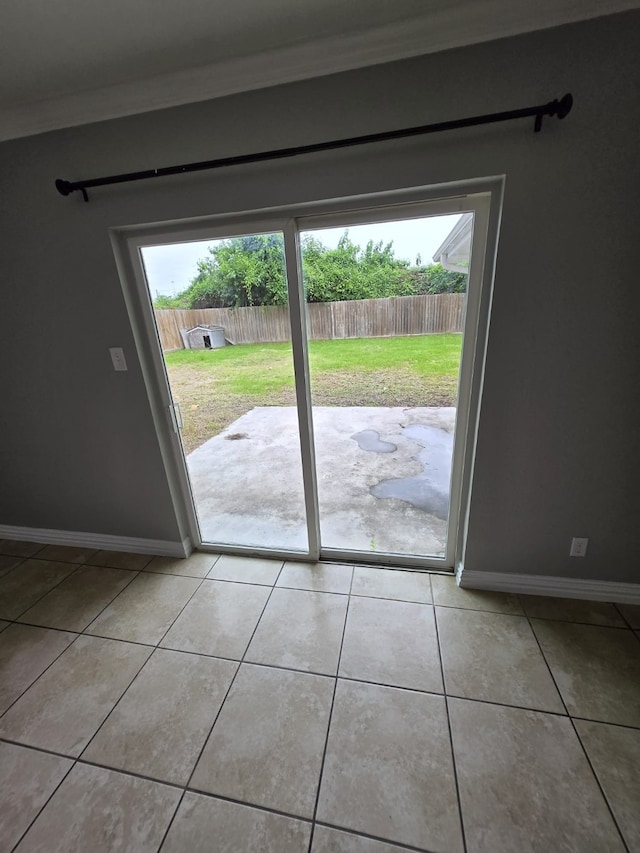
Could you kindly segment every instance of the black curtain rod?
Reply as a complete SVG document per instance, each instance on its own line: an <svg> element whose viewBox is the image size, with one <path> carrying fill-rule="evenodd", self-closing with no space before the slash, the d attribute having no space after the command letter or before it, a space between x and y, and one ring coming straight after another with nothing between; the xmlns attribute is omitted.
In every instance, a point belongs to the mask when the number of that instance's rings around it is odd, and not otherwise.
<svg viewBox="0 0 640 853"><path fill-rule="evenodd" d="M451 130L530 117L535 117L534 132L540 132L544 116L556 116L562 120L570 111L574 102L571 94L565 94L560 100L556 99L545 104L525 108L396 130L300 146L222 158L213 160L72 182L58 178L55 183L57 189L64 197L76 191L82 192L85 202L89 200L86 190L95 187L186 173L286 158L306 154Z"/></svg>

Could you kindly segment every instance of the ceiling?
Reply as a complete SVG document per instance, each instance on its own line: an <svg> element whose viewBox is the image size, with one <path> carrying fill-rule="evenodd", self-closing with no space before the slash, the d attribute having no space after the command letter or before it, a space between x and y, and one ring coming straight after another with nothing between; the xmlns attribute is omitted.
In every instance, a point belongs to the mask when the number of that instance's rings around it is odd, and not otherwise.
<svg viewBox="0 0 640 853"><path fill-rule="evenodd" d="M0 7L0 139L7 139L259 88L507 36L638 7L640 0L487 0L245 0L179 0L2 0Z"/></svg>

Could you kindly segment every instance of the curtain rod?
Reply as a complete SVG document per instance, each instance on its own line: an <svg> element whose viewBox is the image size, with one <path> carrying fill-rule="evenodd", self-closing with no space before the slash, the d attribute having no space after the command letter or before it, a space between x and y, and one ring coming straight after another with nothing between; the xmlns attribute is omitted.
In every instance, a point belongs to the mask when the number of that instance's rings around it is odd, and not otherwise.
<svg viewBox="0 0 640 853"><path fill-rule="evenodd" d="M63 197L80 190L86 202L90 201L86 190L91 188L154 178L280 159L313 153L446 131L451 130L530 117L535 117L534 132L540 132L544 115L564 119L572 109L573 96L568 93L562 97L541 105L390 131L293 147L222 158L212 160L71 182L63 179L57 179L54 184Z"/></svg>

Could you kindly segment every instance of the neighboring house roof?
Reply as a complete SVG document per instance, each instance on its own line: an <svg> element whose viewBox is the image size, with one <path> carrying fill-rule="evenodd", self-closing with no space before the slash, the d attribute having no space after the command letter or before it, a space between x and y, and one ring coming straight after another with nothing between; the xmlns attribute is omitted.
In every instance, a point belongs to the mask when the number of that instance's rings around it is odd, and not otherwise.
<svg viewBox="0 0 640 853"><path fill-rule="evenodd" d="M464 273L468 272L473 226L473 213L469 212L462 215L447 237L433 255L433 261L442 265L446 270Z"/></svg>

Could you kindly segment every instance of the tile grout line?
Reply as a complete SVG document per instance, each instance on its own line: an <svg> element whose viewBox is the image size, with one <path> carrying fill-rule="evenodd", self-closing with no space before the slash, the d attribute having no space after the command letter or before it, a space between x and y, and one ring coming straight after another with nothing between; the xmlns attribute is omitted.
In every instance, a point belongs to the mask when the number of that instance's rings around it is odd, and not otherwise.
<svg viewBox="0 0 640 853"><path fill-rule="evenodd" d="M312 819L308 817L304 817L300 815L276 809L272 807L237 799L227 795L215 794L196 788L189 788L184 791L185 794L189 793L204 797L211 800L216 800L260 811L269 814L308 824L312 824Z"/></svg>
<svg viewBox="0 0 640 853"><path fill-rule="evenodd" d="M82 757L96 737L103 728L115 710L119 706L125 695L140 675L142 671L153 655L159 649L159 644L185 609L204 581L204 577L194 590L159 641L153 645L138 643L135 645L141 645L152 649L126 687L81 751L79 758ZM124 590L128 588L129 584L101 611L102 612L114 602ZM130 642L125 640L115 640L115 638L103 638L113 640L117 642ZM140 570L136 576L139 576L143 570ZM87 636L96 636L94 635L84 635ZM132 578L131 583L135 580Z"/></svg>
<svg viewBox="0 0 640 853"><path fill-rule="evenodd" d="M151 776L135 771L114 767L80 757L76 758L68 755L43 748L25 744L5 738L0 737L0 743L5 743L16 747L70 761L73 766L80 765L91 767L142 780L174 789L180 791L184 794L193 793L206 798L219 800L247 807L268 813L311 824L312 819L301 815L287 812L267 806L233 798L227 795L215 794L196 788L189 788L180 784Z"/></svg>
<svg viewBox="0 0 640 853"><path fill-rule="evenodd" d="M437 609L434 603L434 621L438 654L443 685L445 709L449 736L449 742L451 750L452 765L460 825L463 849L464 853L467 853L467 844L459 782L450 716L449 705L440 637L439 632L437 616ZM430 578L430 586L432 590L432 600L433 598L433 589Z"/></svg>
<svg viewBox="0 0 640 853"><path fill-rule="evenodd" d="M579 734L573 718L569 711L564 698L536 633L530 617L527 615L528 624L537 644L550 676L565 710L571 726L581 748L590 770L593 778L600 792L620 839L625 851L630 852L608 799L593 766L590 758ZM606 626L593 626L596 627L608 627Z"/></svg>
<svg viewBox="0 0 640 853"><path fill-rule="evenodd" d="M175 808L172 814L158 846L157 849L157 853L159 853L164 845L167 837L172 827L176 817L181 807L187 792L187 788L183 788Z"/></svg>
<svg viewBox="0 0 640 853"><path fill-rule="evenodd" d="M146 562L140 569L124 569L126 570L139 572L144 571L147 567L157 555L151 554L140 554L133 552L118 552L106 551L103 549L98 549L98 551L89 558L85 564L97 568L106 568L123 569L123 566L110 565L109 563L91 563L90 560L94 559L100 553L112 554L114 553L132 555L136 557L148 557Z"/></svg>
<svg viewBox="0 0 640 853"><path fill-rule="evenodd" d="M76 633L74 638L40 673L20 694L0 715L0 721L13 707L39 680L77 641L81 635L80 633ZM65 632L68 633L74 633L76 632ZM19 625L23 623L15 623ZM35 627L42 627L40 626L32 626Z"/></svg>
<svg viewBox="0 0 640 853"><path fill-rule="evenodd" d="M6 578L10 576L27 560L32 558L19 557L12 555L1 555L0 553L0 557L4 557L8 559L17 559L18 563L6 571L0 576L0 580L4 580Z"/></svg>
<svg viewBox="0 0 640 853"><path fill-rule="evenodd" d="M184 789L189 790L190 783L219 717L223 709L243 663L245 663L245 656L267 608L275 589L275 585L282 571L285 561L283 560L280 569L268 595L259 617L248 641L241 659L237 663L237 667L218 710L200 749Z"/></svg>
<svg viewBox="0 0 640 853"><path fill-rule="evenodd" d="M157 648L173 625L199 589L205 579L189 576L147 572L143 569L136 571L135 575L123 589L118 592L110 602L106 605L102 609L81 632L87 636L93 636L105 639L109 639L120 642L125 642L150 647L154 649ZM181 577L190 580L199 580L200 582L189 597L180 611L172 621L168 629L163 633L161 639L154 643L137 640L125 639L89 632L91 626L129 587L137 577L142 575L150 575L179 578ZM111 568L109 567L98 567L101 568Z"/></svg>
<svg viewBox="0 0 640 853"><path fill-rule="evenodd" d="M155 570L149 567L155 558L164 556L162 555L155 555L145 566L141 571L150 574L162 575L166 576L185 577L202 580L208 579L209 574L213 569L220 558L220 554L211 553L210 556L215 558L207 570L205 575L190 575L176 572ZM194 550L190 556L186 558L176 558L166 557L166 559L172 559L175 563L183 559L186 564L194 554L203 555L207 553Z"/></svg>
<svg viewBox="0 0 640 853"><path fill-rule="evenodd" d="M21 619L14 620L5 620L8 624L3 631L8 629L9 626L14 625L18 625L33 628L39 628L44 630L55 631L61 633L71 633L80 635L83 632L76 631L69 629L53 627L29 622L21 621Z"/></svg>
<svg viewBox="0 0 640 853"><path fill-rule="evenodd" d="M91 736L77 757L77 760L81 758L108 720L115 709L120 703L126 693L140 674L140 673L150 659L155 649L152 649L128 683L124 689L120 694L116 701L105 717ZM122 641L114 641L117 642L124 642Z"/></svg>
<svg viewBox="0 0 640 853"><path fill-rule="evenodd" d="M393 846L401 850L405 850L411 853L437 853L437 851L431 851L427 848L420 848L397 841L391 841L388 839L365 832L347 827L334 824L321 820L315 822L318 826L335 830L358 838L362 838Z"/></svg>
<svg viewBox="0 0 640 853"><path fill-rule="evenodd" d="M190 790L189 786L197 767L228 697L239 672L246 653L273 593L277 581L284 566L284 561L282 561L281 567L268 595L259 617L252 633L248 641L241 659L237 664L236 669L223 698L219 708L209 729L208 733L205 737L183 789L179 802L169 822L158 847L158 853L160 852L173 825L178 812L186 794Z"/></svg>
<svg viewBox="0 0 640 853"><path fill-rule="evenodd" d="M34 607L41 602L52 592L68 580L73 577L83 568L115 568L113 567L106 567L92 566L85 563L75 564L76 568L67 575L26 608L13 620L6 620L17 624L21 624L45 628L52 630L69 631L80 634L84 633L89 626L129 585L141 571L137 570L121 570L131 572L133 576L122 589L117 592L113 597L99 612L96 616L92 617L88 624L82 630L78 631L23 621L23 617ZM66 562L64 561L49 561L52 562ZM66 565L75 565L67 562Z"/></svg>
<svg viewBox="0 0 640 853"><path fill-rule="evenodd" d="M0 736L0 743L4 743L20 747L32 751L70 760L74 763L77 759L75 757L50 749L32 744L23 743L21 742L5 736Z"/></svg>
<svg viewBox="0 0 640 853"><path fill-rule="evenodd" d="M188 579L200 581L186 601L169 626L162 635L159 640L155 643L155 647L158 648L177 621L182 615L204 583L207 578L206 576L203 578L188 578ZM186 577L184 576L170 575L173 577ZM157 575L162 573L147 573Z"/></svg>
<svg viewBox="0 0 640 853"><path fill-rule="evenodd" d="M624 614L620 608L619 604L614 602L613 605L617 611L624 622L626 627L632 631L638 638L640 641L640 634L636 633L636 632L640 631L640 627L636 628L632 626L629 618Z"/></svg>
<svg viewBox="0 0 640 853"><path fill-rule="evenodd" d="M132 576L122 589L118 591L104 607L100 609L100 610L79 633L84 634L93 622L122 594L136 578L140 574L140 570L126 570L132 572ZM112 568L110 567L90 567L93 568ZM87 636L91 636L88 633Z"/></svg>
<svg viewBox="0 0 640 853"><path fill-rule="evenodd" d="M41 601L45 597L69 578L76 574L83 564L77 564L75 568L56 583L25 608L21 610L14 621L18 620L22 616L29 610ZM25 560L1 578L2 580L6 577L13 575L27 560ZM43 562L50 562L54 563L61 562L65 565L71 565L68 563L64 563L64 561L40 561ZM37 559L32 557L26 559Z"/></svg>
<svg viewBox="0 0 640 853"><path fill-rule="evenodd" d="M313 843L323 777L330 734L338 682L339 672L351 601L351 596L356 567L352 567L351 578L349 589L349 593L342 632L340 647L336 664L336 672L332 696L327 725L326 733L318 777L317 787L308 848L308 853L311 853Z"/></svg>
<svg viewBox="0 0 640 853"><path fill-rule="evenodd" d="M34 552L27 556L18 554L13 554L7 553L3 551L0 554L2 556L19 558L20 559L30 559L35 557L35 555L39 553L48 545L39 543L33 543L39 546ZM8 541L19 542L25 540L8 540L4 539L3 541Z"/></svg>
<svg viewBox="0 0 640 853"><path fill-rule="evenodd" d="M590 769L613 821L613 822L626 853L631 853L630 849L622 832L619 825L612 806L606 794L589 756L583 741L572 717L570 717L571 724L580 745L585 756Z"/></svg>
<svg viewBox="0 0 640 853"><path fill-rule="evenodd" d="M71 759L73 762L49 796L34 816L23 833L21 834L16 843L11 849L11 853L17 851L18 847L44 811L52 799L76 766L78 760Z"/></svg>
<svg viewBox="0 0 640 853"><path fill-rule="evenodd" d="M81 765L95 768L149 782L155 785L160 785L184 792L184 786L177 783L153 777L137 771L112 766L95 761L86 758L78 757L75 762Z"/></svg>

